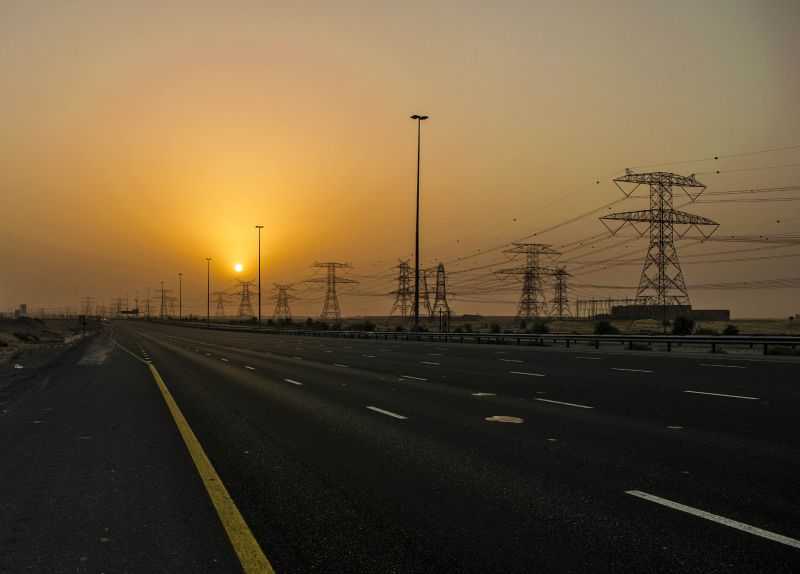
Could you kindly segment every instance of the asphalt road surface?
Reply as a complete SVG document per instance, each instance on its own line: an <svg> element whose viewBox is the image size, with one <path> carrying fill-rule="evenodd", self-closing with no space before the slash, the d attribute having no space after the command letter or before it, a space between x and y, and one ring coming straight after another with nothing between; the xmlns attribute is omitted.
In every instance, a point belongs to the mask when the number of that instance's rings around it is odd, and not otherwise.
<svg viewBox="0 0 800 574"><path fill-rule="evenodd" d="M507 346L402 342L235 333L118 320L91 341L79 346L24 395L0 405L0 572L234 572L269 568L246 556L255 546L277 572L800 572L800 363L791 360Z"/></svg>

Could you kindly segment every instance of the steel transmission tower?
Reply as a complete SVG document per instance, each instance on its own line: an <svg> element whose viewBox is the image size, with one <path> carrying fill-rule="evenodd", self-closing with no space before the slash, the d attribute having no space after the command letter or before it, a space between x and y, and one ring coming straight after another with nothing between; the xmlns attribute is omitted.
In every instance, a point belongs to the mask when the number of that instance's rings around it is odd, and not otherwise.
<svg viewBox="0 0 800 574"><path fill-rule="evenodd" d="M430 290L428 284L428 277L433 273L434 269L421 269L419 277L420 279L419 305L420 309L424 309L424 313L429 317L433 317L433 309L430 300Z"/></svg>
<svg viewBox="0 0 800 574"><path fill-rule="evenodd" d="M255 280L251 280L247 281L237 280L238 286L242 287L241 293L240 302L237 314L239 318L247 317L251 318L254 317L254 313L251 300L251 295L253 294L250 289L255 283Z"/></svg>
<svg viewBox="0 0 800 574"><path fill-rule="evenodd" d="M398 282L398 289L389 293L395 295L395 300L390 313L392 317L399 309L401 320L404 322L413 311L413 302L414 296L411 288L410 275L410 266L408 261L402 261L395 268L399 269Z"/></svg>
<svg viewBox="0 0 800 574"><path fill-rule="evenodd" d="M689 305L689 298L674 243L675 236L681 238L693 227L707 239L720 225L710 219L673 209L673 187L680 187L693 202L706 188L695 177L663 172L645 173L635 173L628 169L625 175L614 180L621 191L628 197L641 185L648 185L650 189L650 206L648 210L625 212L608 215L600 218L612 234L616 234L627 222L642 236L649 232L650 241L638 287L635 303L639 305L665 306L674 305ZM711 227L707 235L703 229Z"/></svg>
<svg viewBox="0 0 800 574"><path fill-rule="evenodd" d="M571 311L569 305L567 287L567 278L569 276L564 267L558 267L554 270L555 288L553 303L553 312L562 320L565 314L570 315Z"/></svg>
<svg viewBox="0 0 800 574"><path fill-rule="evenodd" d="M541 266L541 255L552 259L560 254L548 244L538 244L513 243L511 248L503 251L504 253L511 254L512 258L519 254L524 254L526 258L524 267L502 269L494 272L499 275L521 275L523 279L522 291L516 315L517 319L531 319L547 317L548 311L543 285L543 276L554 273L552 269Z"/></svg>
<svg viewBox="0 0 800 574"><path fill-rule="evenodd" d="M218 291L210 294L216 296L216 300L215 315L213 315L217 318L224 318L226 317L224 305L224 297L228 294L223 291Z"/></svg>
<svg viewBox="0 0 800 574"><path fill-rule="evenodd" d="M329 262L323 263L315 262L311 267L326 269L326 277L317 278L305 280L305 282L314 283L326 283L326 294L321 317L322 321L339 320L341 316L336 289L337 284L343 284L358 283L354 280L336 276L336 269L351 269L352 265L348 263L343 263Z"/></svg>
<svg viewBox="0 0 800 574"><path fill-rule="evenodd" d="M289 302L298 298L288 292L294 289L294 284L290 284L272 283L277 291L276 300L276 307L272 317L274 321L287 320L291 320L292 316L289 305Z"/></svg>
<svg viewBox="0 0 800 574"><path fill-rule="evenodd" d="M446 297L447 293L446 288L446 277L444 264L440 262L436 271L436 287L434 303L432 314L434 316L439 313L449 316L451 313Z"/></svg>

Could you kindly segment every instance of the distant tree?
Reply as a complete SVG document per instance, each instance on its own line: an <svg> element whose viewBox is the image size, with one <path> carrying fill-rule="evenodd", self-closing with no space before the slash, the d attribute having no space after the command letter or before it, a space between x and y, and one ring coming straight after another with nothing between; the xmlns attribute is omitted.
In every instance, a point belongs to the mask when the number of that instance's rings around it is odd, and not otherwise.
<svg viewBox="0 0 800 574"><path fill-rule="evenodd" d="M732 324L728 324L723 331L724 336L725 335L739 335L739 328Z"/></svg>
<svg viewBox="0 0 800 574"><path fill-rule="evenodd" d="M690 318L683 316L678 316L674 321L672 327L672 335L688 335L692 333L694 326L694 321Z"/></svg>
<svg viewBox="0 0 800 574"><path fill-rule="evenodd" d="M536 319L528 330L528 332L535 334L545 334L550 332L549 326L545 320L540 319Z"/></svg>
<svg viewBox="0 0 800 574"><path fill-rule="evenodd" d="M490 333L499 333L501 332L501 328L500 325L495 323L490 326Z"/></svg>
<svg viewBox="0 0 800 574"><path fill-rule="evenodd" d="M604 320L601 320L594 325L593 333L596 335L616 334L620 333L619 329L608 321Z"/></svg>

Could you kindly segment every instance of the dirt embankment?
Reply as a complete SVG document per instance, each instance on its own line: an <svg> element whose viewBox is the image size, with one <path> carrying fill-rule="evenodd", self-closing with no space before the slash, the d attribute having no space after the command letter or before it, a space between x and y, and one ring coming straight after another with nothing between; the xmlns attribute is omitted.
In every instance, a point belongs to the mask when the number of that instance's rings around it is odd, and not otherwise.
<svg viewBox="0 0 800 574"><path fill-rule="evenodd" d="M78 323L77 319L56 319L43 321L39 319L23 317L15 319L0 319L0 366L5 367L7 363L11 363L28 354L46 350L54 351L66 344L78 339L84 334L97 330L90 326L86 328Z"/></svg>

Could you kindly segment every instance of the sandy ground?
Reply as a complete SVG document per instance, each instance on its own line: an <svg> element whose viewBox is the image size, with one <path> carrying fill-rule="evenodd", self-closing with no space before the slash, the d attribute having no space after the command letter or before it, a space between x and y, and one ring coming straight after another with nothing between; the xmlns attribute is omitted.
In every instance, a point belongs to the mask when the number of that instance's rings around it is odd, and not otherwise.
<svg viewBox="0 0 800 574"><path fill-rule="evenodd" d="M77 319L53 319L43 320L25 317L16 319L0 319L0 365L16 361L20 357L29 353L48 350L53 351L81 337L84 330L82 326L78 324Z"/></svg>

